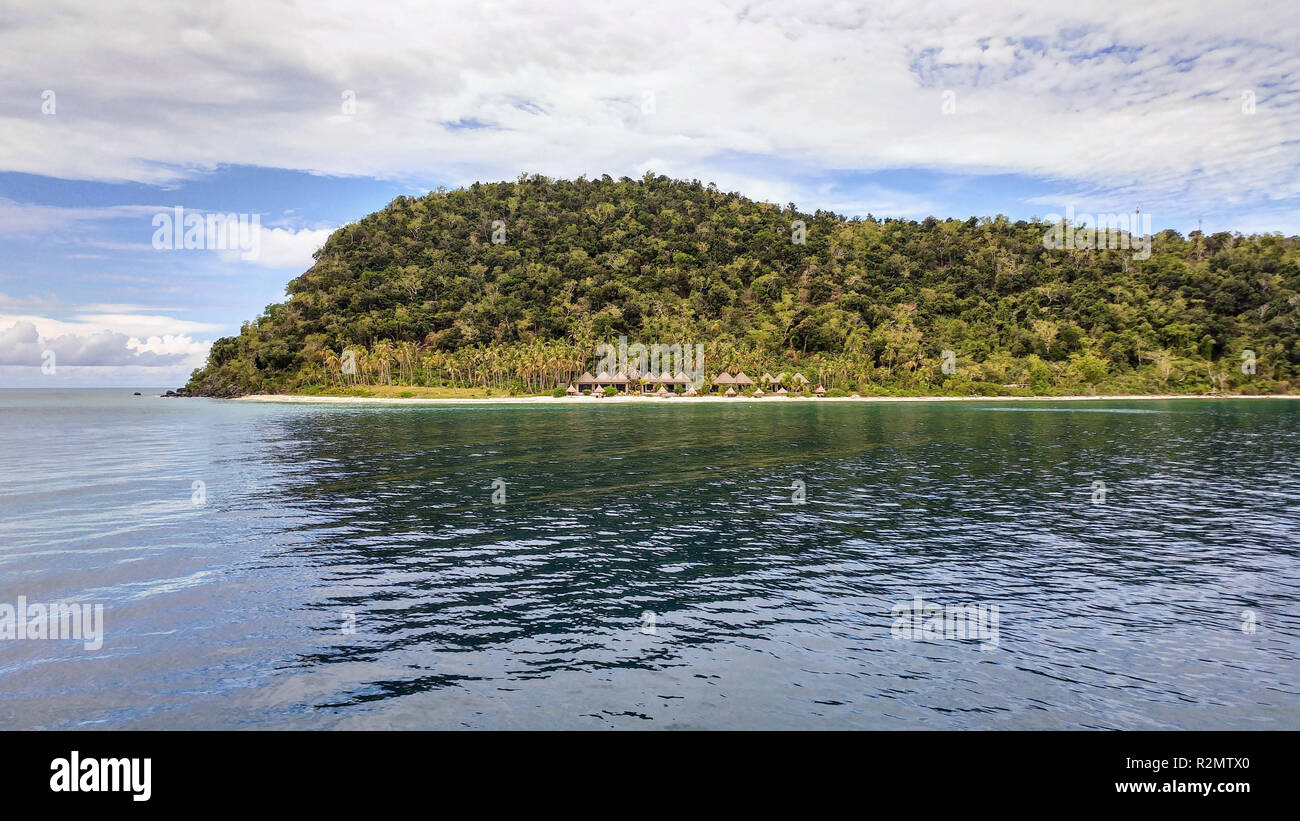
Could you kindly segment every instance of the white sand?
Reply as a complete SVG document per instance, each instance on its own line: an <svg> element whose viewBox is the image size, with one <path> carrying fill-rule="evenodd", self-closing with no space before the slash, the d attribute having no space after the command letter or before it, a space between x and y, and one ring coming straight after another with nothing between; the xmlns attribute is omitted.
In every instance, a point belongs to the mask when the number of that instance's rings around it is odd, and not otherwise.
<svg viewBox="0 0 1300 821"><path fill-rule="evenodd" d="M347 404L544 404L556 405L579 404L599 405L608 404L664 403L684 405L703 403L754 403L778 405L788 403L881 402L1036 402L1141 400L1150 401L1212 399L1300 399L1300 395L1269 395L1255 396L1233 395L1115 395L1034 397L1012 396L908 397L876 396L846 397L779 396L770 394L760 398L740 396L731 398L715 395L692 397L665 397L621 395L596 399L590 396L538 397L426 398L313 396L274 394L257 394L238 397L234 401L282 403Z"/></svg>

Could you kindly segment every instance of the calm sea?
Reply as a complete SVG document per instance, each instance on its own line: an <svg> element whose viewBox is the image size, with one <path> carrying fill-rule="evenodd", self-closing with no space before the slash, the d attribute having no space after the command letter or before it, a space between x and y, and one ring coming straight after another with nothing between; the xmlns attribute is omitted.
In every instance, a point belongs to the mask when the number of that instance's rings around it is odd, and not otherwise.
<svg viewBox="0 0 1300 821"><path fill-rule="evenodd" d="M133 397L129 390L0 391L0 606L25 601L102 604L105 633L97 651L76 640L0 639L0 728L1300 728L1300 401L688 404L547 406L325 406Z"/></svg>

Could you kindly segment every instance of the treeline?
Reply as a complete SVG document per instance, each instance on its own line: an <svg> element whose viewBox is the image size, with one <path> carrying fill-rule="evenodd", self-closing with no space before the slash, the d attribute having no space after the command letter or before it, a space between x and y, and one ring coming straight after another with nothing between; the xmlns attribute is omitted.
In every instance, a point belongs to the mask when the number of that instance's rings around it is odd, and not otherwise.
<svg viewBox="0 0 1300 821"><path fill-rule="evenodd" d="M705 345L707 371L800 371L832 388L866 393L1285 392L1300 389L1300 237L1159 233L1149 259L1137 260L1129 250L1047 250L1042 243L1046 225L997 217L960 220L847 219L824 211L805 214L706 186L649 175L642 179L554 180L535 176L396 200L383 210L336 231L317 254L314 266L288 284L289 299L214 344L207 365L192 375L189 391L209 395L292 391L337 384L475 385L527 392L546 392L595 367L597 346L624 334L631 342ZM360 359L352 374L343 372L341 359L349 349Z"/></svg>

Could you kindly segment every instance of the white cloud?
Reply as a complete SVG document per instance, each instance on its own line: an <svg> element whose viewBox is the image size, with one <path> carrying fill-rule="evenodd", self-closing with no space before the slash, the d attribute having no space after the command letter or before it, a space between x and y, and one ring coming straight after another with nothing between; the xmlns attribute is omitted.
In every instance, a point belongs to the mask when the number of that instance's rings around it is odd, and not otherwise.
<svg viewBox="0 0 1300 821"><path fill-rule="evenodd" d="M31 236L54 236L63 240L106 250L147 253L157 251L152 241L159 230L167 240L173 237L170 231L175 206L141 205L124 205L93 207L70 207L22 203L0 197L0 234ZM261 214L233 214L223 211L207 211L196 208L185 208L183 213L219 217L221 228L211 238L204 232L198 252L214 252L222 262L246 262L266 268L307 268L312 264L314 252L319 249L334 229L330 227L309 228L267 227L261 225ZM88 227L100 222L132 218L139 222L141 241L135 243L98 239L86 233ZM168 217L167 229L160 229L153 219L157 216ZM219 236L221 243L211 247L202 247ZM178 242L188 229L182 227L175 235ZM79 257L94 258L94 255L74 254ZM0 295L0 308L5 305Z"/></svg>
<svg viewBox="0 0 1300 821"><path fill-rule="evenodd" d="M1020 0L974 6L960 2L711 2L680 0L652 4L581 0L565 4L415 2L367 6L325 0L307 5L216 3L201 15L179 6L124 11L118 4L69 3L55 13L46 0L12 4L0 41L10 69L0 81L1 169L65 177L159 183L225 162L404 179L418 173L449 175L454 183L538 171L557 176L633 174L652 160L728 187L721 155L756 155L768 160L753 187L778 193L792 188L780 163L827 170L920 167L945 171L1019 173L1053 180L1111 202L1112 212L1138 201L1155 213L1300 197L1300 57L1296 11L1292 5L1221 0L1116 4L1085 0L1057 8ZM300 262L309 240L298 233L270 240L283 246L268 259ZM58 93L54 116L40 114L42 88ZM942 91L954 91L956 114L941 113ZM1256 114L1243 114L1241 94L1256 93ZM356 113L344 114L343 92L355 91ZM653 92L654 113L641 110L645 92Z"/></svg>
<svg viewBox="0 0 1300 821"><path fill-rule="evenodd" d="M75 230L80 224L117 219L149 219L153 214L166 209L155 206L125 205L94 207L68 207L23 203L0 197L0 234L44 234L52 232Z"/></svg>
<svg viewBox="0 0 1300 821"><path fill-rule="evenodd" d="M212 344L211 340L197 341L186 335L176 335L168 334L161 337L153 335L142 341L136 338L131 338L126 342L127 348L142 353L149 353L164 357L183 357L197 366L205 359Z"/></svg>
<svg viewBox="0 0 1300 821"><path fill-rule="evenodd" d="M42 364L42 355L44 350L34 325L20 322L7 329L0 329L0 365L17 365L38 366Z"/></svg>
<svg viewBox="0 0 1300 821"><path fill-rule="evenodd" d="M210 330L219 326L170 319L162 316L113 314L86 315L74 321L58 320L42 316L17 316L0 314L0 366L40 367L45 360L46 351L54 351L56 366L124 366L158 368L169 366L191 368L202 365L211 346L211 340L195 340L189 333L176 331L181 328ZM149 334L146 329L166 329L161 333Z"/></svg>
<svg viewBox="0 0 1300 821"><path fill-rule="evenodd" d="M33 323L18 322L6 330L0 331L0 365L39 367L51 360L55 365L96 366L119 366L130 365L148 367L176 365L186 357L184 352L160 353L143 346L136 340L129 340L125 335L106 331L99 331L83 335L67 334L52 338L40 338ZM51 352L55 358L48 359Z"/></svg>
<svg viewBox="0 0 1300 821"><path fill-rule="evenodd" d="M262 228L257 234L257 249L252 255L239 250L220 252L221 260L229 262L240 261L266 268L306 270L314 263L313 255L324 243L334 228L293 230L282 228Z"/></svg>
<svg viewBox="0 0 1300 821"><path fill-rule="evenodd" d="M190 335L217 332L224 327L218 324L175 319L171 316L128 313L76 313L72 319L62 320L42 315L0 313L0 324L15 322L25 322L35 325L42 337L66 334L82 334L106 331L137 337L173 335Z"/></svg>
<svg viewBox="0 0 1300 821"><path fill-rule="evenodd" d="M57 297L50 295L37 295L17 297L0 292L0 310L19 310L26 311L33 310L40 311L63 310L64 306Z"/></svg>

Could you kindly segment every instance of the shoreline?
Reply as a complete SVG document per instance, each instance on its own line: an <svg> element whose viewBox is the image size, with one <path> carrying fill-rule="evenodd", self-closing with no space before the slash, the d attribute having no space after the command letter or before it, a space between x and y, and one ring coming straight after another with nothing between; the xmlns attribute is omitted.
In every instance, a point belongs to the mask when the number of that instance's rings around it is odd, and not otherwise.
<svg viewBox="0 0 1300 821"><path fill-rule="evenodd" d="M547 405L667 404L688 405L706 403L746 404L833 403L970 402L1052 402L1097 401L1245 400L1300 400L1297 394L1235 395L1195 395L1189 394L1155 395L1147 394L1125 395L1011 396L886 396L826 397L799 396L727 397L716 395L692 397L665 397L625 395L595 399L589 396L478 397L469 398L375 397L349 397L282 394L252 394L233 398L229 401L272 403L353 404Z"/></svg>

